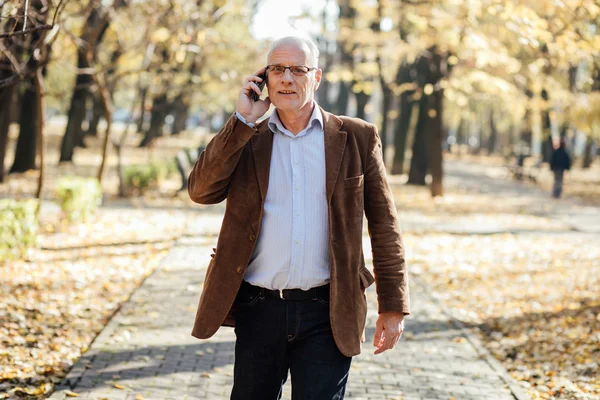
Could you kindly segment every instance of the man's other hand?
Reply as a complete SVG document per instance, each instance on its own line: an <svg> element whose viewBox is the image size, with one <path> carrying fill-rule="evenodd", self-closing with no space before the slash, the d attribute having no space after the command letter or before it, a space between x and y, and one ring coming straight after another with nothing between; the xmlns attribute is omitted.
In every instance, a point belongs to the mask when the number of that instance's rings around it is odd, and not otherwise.
<svg viewBox="0 0 600 400"><path fill-rule="evenodd" d="M263 74L266 70L266 66L256 71L255 75L247 77L244 81L244 84L239 93L239 97L237 107L237 111L243 116L247 123L254 123L268 111L271 103L268 97L263 100L259 100L255 102L252 98L253 93L260 95L261 91L258 86L263 80L259 75Z"/></svg>
<svg viewBox="0 0 600 400"><path fill-rule="evenodd" d="M373 354L379 354L394 347L399 340L404 329L404 314L401 312L384 312L379 314L379 316L376 322L376 329L373 342L373 346L378 347Z"/></svg>

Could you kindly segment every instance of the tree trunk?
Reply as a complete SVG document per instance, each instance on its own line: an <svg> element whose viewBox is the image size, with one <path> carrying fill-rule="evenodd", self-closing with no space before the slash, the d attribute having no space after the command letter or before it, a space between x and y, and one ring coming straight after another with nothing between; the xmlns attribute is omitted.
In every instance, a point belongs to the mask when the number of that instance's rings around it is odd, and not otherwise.
<svg viewBox="0 0 600 400"><path fill-rule="evenodd" d="M338 98L335 105L335 114L340 115L347 115L348 102L350 93L349 87L350 89L351 82L339 81L340 88L339 89Z"/></svg>
<svg viewBox="0 0 600 400"><path fill-rule="evenodd" d="M5 182L6 175L5 166L5 160L8 142L8 137L10 125L13 121L13 114L15 100L17 96L17 92L14 85L8 85L0 89L0 183ZM0 52L0 80L8 79L16 74L16 72L10 60L4 53ZM22 52L22 46L18 45L14 38L9 38L3 41L5 47L12 52L15 57L19 58ZM21 30L23 26L22 19L8 18L4 25L4 33L9 33L13 28L16 31ZM23 15L22 9L18 13L18 15Z"/></svg>
<svg viewBox="0 0 600 400"><path fill-rule="evenodd" d="M483 141L484 135L483 136L482 118L481 113L476 113L475 117L473 121L471 121L471 128L476 128L476 141L477 141L476 145L470 148L470 153L475 155L479 155L481 151L483 145Z"/></svg>
<svg viewBox="0 0 600 400"><path fill-rule="evenodd" d="M322 80L317 92L318 100L319 103L323 109L328 111L332 110L332 105L329 99L329 95L331 88L331 82L324 75ZM332 65L332 61L333 55L328 52L323 56L324 62L321 67L325 72L329 66Z"/></svg>
<svg viewBox="0 0 600 400"><path fill-rule="evenodd" d="M541 96L545 103L544 109L542 111L542 136L543 140L542 145L542 159L544 163L549 163L552 156L553 150L552 138L551 127L550 110L549 105L549 96L547 90L543 89L541 93Z"/></svg>
<svg viewBox="0 0 600 400"><path fill-rule="evenodd" d="M18 173L36 169L36 143L38 118L37 111L37 106L38 102L35 78L30 78L22 99L22 105L20 115L20 131L15 152L15 156L13 164L9 173Z"/></svg>
<svg viewBox="0 0 600 400"><path fill-rule="evenodd" d="M85 134L87 136L92 136L97 137L98 135L97 130L99 122L103 115L104 111L101 98L99 93L95 93L91 95L92 99L92 107L91 118L88 123L88 128Z"/></svg>
<svg viewBox="0 0 600 400"><path fill-rule="evenodd" d="M414 103L412 99L412 92L405 92L400 95L400 113L399 117L396 121L394 132L394 144L395 148L394 157L392 168L392 174L403 174L408 133L412 117Z"/></svg>
<svg viewBox="0 0 600 400"><path fill-rule="evenodd" d="M82 124L85 118L86 112L86 105L88 97L88 92L87 88L76 88L71 99L71 103L68 115L68 120L66 130L61 145L60 162L72 162L74 150L76 146L82 146L83 133L82 132ZM76 86L88 81L89 77L88 75L78 75L76 81Z"/></svg>
<svg viewBox="0 0 600 400"><path fill-rule="evenodd" d="M20 131L15 152L15 158L10 173L18 173L36 169L37 138L39 130L43 129L40 119L43 116L38 114L41 102L41 92L38 88L38 74L41 76L44 72L44 67L40 65L40 61L46 61L42 56L48 54L48 45L43 40L46 35L45 31L41 30L32 33L27 44L28 48L27 52L37 53L37 57L30 57L27 62L27 70L35 73L35 75L27 79L20 106L21 106L19 118ZM31 3L31 10L35 11L35 17L36 23L45 24L47 19L48 9L41 0L36 0Z"/></svg>
<svg viewBox="0 0 600 400"><path fill-rule="evenodd" d="M0 183L5 182L5 159L8 141L8 135L10 123L10 115L7 111L0 113ZM10 86L5 88L0 89L0 110L6 110L9 108L12 97L13 87Z"/></svg>
<svg viewBox="0 0 600 400"><path fill-rule="evenodd" d="M86 103L89 96L89 86L92 84L93 80L89 72L79 72L76 78L74 91L71 99L71 103L68 115L68 122L61 146L60 162L72 162L73 153L76 146L84 146L82 124L86 116ZM103 7L99 3L97 6L92 8L86 22L80 39L88 45L78 47L78 59L77 64L79 69L88 69L91 67L88 52L92 53L91 61L95 61L98 47L109 25L110 19L110 13ZM115 7L120 7L122 2L115 2Z"/></svg>
<svg viewBox="0 0 600 400"><path fill-rule="evenodd" d="M413 148L409 174L408 180L407 184L422 185L422 186L426 185L426 177L429 163L428 156L428 144L429 140L428 129L428 121L429 119L427 113L428 111L429 97L423 93L419 103L419 113L415 133L415 138L413 144Z"/></svg>
<svg viewBox="0 0 600 400"><path fill-rule="evenodd" d="M370 96L365 93L361 91L355 94L356 102L356 117L365 120L366 116L366 106L368 103L371 96Z"/></svg>
<svg viewBox="0 0 600 400"><path fill-rule="evenodd" d="M357 15L353 2L349 0L338 0L339 10L339 23L345 25L350 29L354 28ZM337 46L340 56L340 67L353 72L354 70L354 49L357 48L355 44L348 46L350 42L346 42L346 40L338 40ZM335 114L342 115L347 115L348 102L352 86L352 81L339 81L340 88L335 106L336 106Z"/></svg>
<svg viewBox="0 0 600 400"><path fill-rule="evenodd" d="M496 148L497 138L497 130L495 122L494 114L494 110L493 107L490 111L489 120L490 123L489 128L490 130L489 137L487 145L487 149L488 155L490 155L494 153Z"/></svg>
<svg viewBox="0 0 600 400"><path fill-rule="evenodd" d="M18 90L13 90L13 97L12 101L9 106L8 111L9 109L10 117L9 124L14 123L18 123L20 118L20 113L22 101L22 91L17 89Z"/></svg>
<svg viewBox="0 0 600 400"><path fill-rule="evenodd" d="M41 208L45 170L44 164L45 158L44 142L43 131L45 123L43 101L44 73L39 67L35 75L34 81L37 101L35 105L37 118L36 133L37 151L39 155L40 163L39 169L38 184L36 195L38 202L36 210L36 218L39 219L39 215ZM42 51L42 56L45 60L50 49L45 49L48 51Z"/></svg>
<svg viewBox="0 0 600 400"><path fill-rule="evenodd" d="M152 143L156 138L162 136L163 134L162 130L165 122L165 118L167 113L167 93L162 93L153 98L153 104L151 114L150 126L139 146L140 147L145 147Z"/></svg>
<svg viewBox="0 0 600 400"><path fill-rule="evenodd" d="M457 155L460 157L462 154L462 146L465 144L466 140L465 140L468 135L468 120L462 117L457 128L456 135L456 139Z"/></svg>
<svg viewBox="0 0 600 400"><path fill-rule="evenodd" d="M101 184L103 179L105 169L107 162L108 149L111 138L112 114L113 113L112 108L111 95L103 77L97 72L93 77L98 87L98 92L104 113L104 117L106 121L106 129L102 151L101 163L96 176L99 183Z"/></svg>
<svg viewBox="0 0 600 400"><path fill-rule="evenodd" d="M588 135L587 138L584 152L584 156L582 166L582 168L586 169L590 168L595 157L595 154L593 154L593 150L595 146L593 146L594 140L591 135Z"/></svg>
<svg viewBox="0 0 600 400"><path fill-rule="evenodd" d="M139 117L137 123L137 127L136 131L138 132L142 132L144 131L145 119L145 114L146 112L145 107L148 90L148 89L149 88L145 87L140 90L140 112Z"/></svg>
<svg viewBox="0 0 600 400"><path fill-rule="evenodd" d="M5 159L8 141L8 136L11 116L9 112L0 112L0 183L5 182ZM0 89L0 110L9 110L13 98L14 86L8 86ZM0 72L0 77L2 76L2 72ZM4 65L4 63L0 63L0 65Z"/></svg>
<svg viewBox="0 0 600 400"><path fill-rule="evenodd" d="M185 96L184 94L180 93L174 100L171 107L173 112L173 116L174 118L171 133L172 135L176 135L180 133L186 129L187 121L189 114L189 110L190 106L189 101L189 96Z"/></svg>
<svg viewBox="0 0 600 400"><path fill-rule="evenodd" d="M442 144L444 140L444 132L442 119L443 103L443 90L439 89L430 97L429 114L428 129L430 137L429 144L429 152L430 168L432 177L431 190L432 197L443 196L443 161Z"/></svg>
<svg viewBox="0 0 600 400"><path fill-rule="evenodd" d="M382 149L384 160L387 152L388 138L388 134L390 123L389 113L392 107L393 96L392 92L387 85L384 85L382 91L383 98L382 99L382 110L381 114L382 118L381 129L381 133L380 135L382 143Z"/></svg>

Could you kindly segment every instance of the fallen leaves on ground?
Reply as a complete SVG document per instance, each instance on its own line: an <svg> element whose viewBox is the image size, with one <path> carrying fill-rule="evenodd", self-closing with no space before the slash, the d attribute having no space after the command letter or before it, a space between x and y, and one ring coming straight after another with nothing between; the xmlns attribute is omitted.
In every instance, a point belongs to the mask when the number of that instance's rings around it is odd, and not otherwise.
<svg viewBox="0 0 600 400"><path fill-rule="evenodd" d="M444 197L431 200L428 188L396 184L392 178L392 184L401 225L404 231L410 274L424 281L455 318L479 329L486 346L494 356L502 362L512 376L523 383L534 399L600 399L600 248L597 235L577 233L551 216L563 210L567 203L529 194L522 186L514 185L512 194L503 191L494 183L480 179L481 186L474 185L475 179L465 182L455 179L447 184ZM501 233L489 234L476 234L487 231Z"/></svg>
<svg viewBox="0 0 600 400"><path fill-rule="evenodd" d="M0 399L43 398L52 392L55 383L59 382L77 359L85 352L92 341L131 293L156 267L172 243L173 238L181 234L186 218L183 212L177 212L125 209L113 210L101 209L97 216L86 225L73 226L66 229L44 229L40 240L43 249L29 251L27 259L0 266ZM123 242L130 242L136 244L118 245Z"/></svg>
<svg viewBox="0 0 600 400"><path fill-rule="evenodd" d="M515 378L530 385L534 395L540 398L573 398L600 399L600 376L598 365L600 357L600 247L590 243L590 235L544 233L540 234L457 235L429 233L424 235L406 235L406 247L410 250L411 272L430 285L433 292L450 310L454 317L466 323L482 329L487 347L496 358L500 359Z"/></svg>

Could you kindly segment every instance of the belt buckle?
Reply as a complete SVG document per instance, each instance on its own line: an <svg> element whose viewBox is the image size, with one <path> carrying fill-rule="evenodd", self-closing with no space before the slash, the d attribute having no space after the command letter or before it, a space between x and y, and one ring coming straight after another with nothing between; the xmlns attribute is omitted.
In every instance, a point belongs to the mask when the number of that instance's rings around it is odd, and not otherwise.
<svg viewBox="0 0 600 400"><path fill-rule="evenodd" d="M284 298L283 294L283 290L281 289L278 290L279 296L279 298L283 300Z"/></svg>

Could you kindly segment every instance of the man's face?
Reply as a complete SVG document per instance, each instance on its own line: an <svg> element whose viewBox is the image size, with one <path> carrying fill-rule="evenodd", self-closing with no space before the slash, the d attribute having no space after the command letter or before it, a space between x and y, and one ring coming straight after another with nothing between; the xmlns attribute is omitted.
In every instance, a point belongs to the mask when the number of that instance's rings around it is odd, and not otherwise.
<svg viewBox="0 0 600 400"><path fill-rule="evenodd" d="M277 109L286 112L296 112L311 106L315 91L319 85L322 74L321 70L313 70L304 76L295 76L288 68L281 74L269 73L267 85L270 99ZM267 65L296 66L303 66L314 67L304 51L294 43L287 43L279 46L272 51Z"/></svg>

